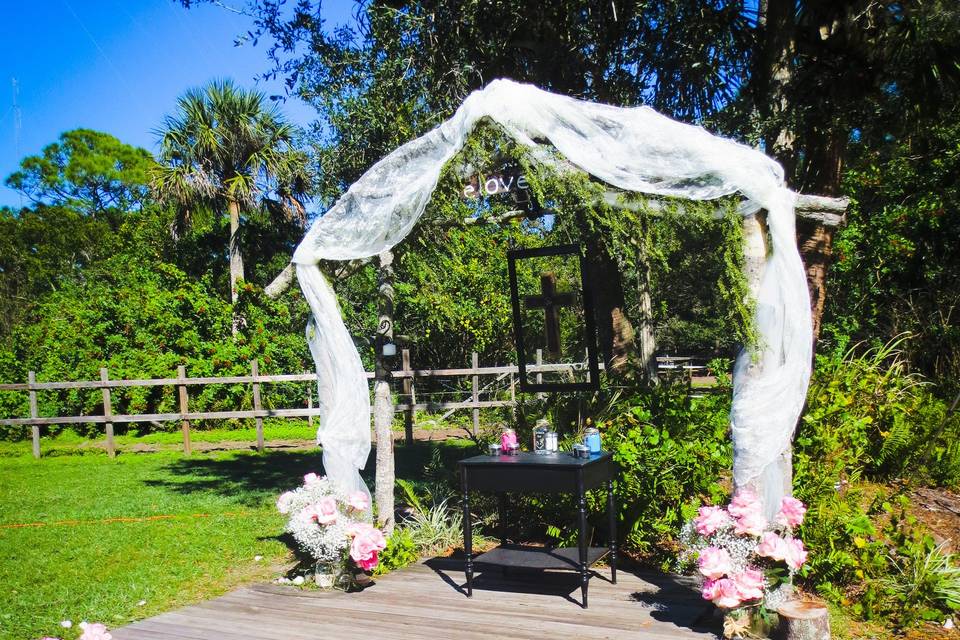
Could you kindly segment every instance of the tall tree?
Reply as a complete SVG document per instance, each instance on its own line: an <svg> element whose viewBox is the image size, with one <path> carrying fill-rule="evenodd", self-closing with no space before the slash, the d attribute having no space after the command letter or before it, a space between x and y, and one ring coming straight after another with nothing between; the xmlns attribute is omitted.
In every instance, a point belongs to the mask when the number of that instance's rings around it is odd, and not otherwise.
<svg viewBox="0 0 960 640"><path fill-rule="evenodd" d="M153 173L152 185L161 201L175 204L178 214L172 230L178 236L189 225L195 212L204 210L229 219L229 255L231 300L237 302L238 282L244 278L244 272L239 233L243 216L261 207L274 214L304 220L304 211L301 200L311 185L306 155L294 146L296 128L285 120L274 106L268 106L262 93L238 87L228 80L210 82L205 88L189 90L178 99L176 114L166 117L158 133L160 144L160 163Z"/></svg>
<svg viewBox="0 0 960 640"><path fill-rule="evenodd" d="M909 135L934 122L957 102L960 74L960 12L955 3L942 0L903 3L896 0L761 0L759 7L759 43L747 96L760 116L758 124L767 150L786 167L789 184L796 190L825 195L840 195L844 170L863 145ZM834 227L802 220L798 225L801 250L807 270L815 333L819 333L826 295L827 269L832 258Z"/></svg>
<svg viewBox="0 0 960 640"><path fill-rule="evenodd" d="M87 129L75 129L61 134L57 142L47 145L39 155L28 156L21 161L20 168L6 179L6 185L24 194L36 205L67 207L90 217L102 216L110 212L124 213L142 207L149 195L149 172L155 163L149 151L123 143L110 134Z"/></svg>
<svg viewBox="0 0 960 640"><path fill-rule="evenodd" d="M624 105L646 102L689 121L714 112L734 95L747 69L746 44L740 41L750 26L739 2L704 3L698 0L661 3L572 0L547 4L533 1L477 0L455 3L439 0L357 3L357 28L327 29L321 3L304 1L292 6L271 2L252 2L248 8L256 23L255 37L268 36L274 43L269 52L297 95L316 106L324 122L314 130L325 196L336 196L384 154L447 118L469 93L497 77L510 77L568 95ZM602 350L608 362L622 362L633 341L634 330L625 313L622 281L604 235L590 233L586 238L598 286L598 316Z"/></svg>

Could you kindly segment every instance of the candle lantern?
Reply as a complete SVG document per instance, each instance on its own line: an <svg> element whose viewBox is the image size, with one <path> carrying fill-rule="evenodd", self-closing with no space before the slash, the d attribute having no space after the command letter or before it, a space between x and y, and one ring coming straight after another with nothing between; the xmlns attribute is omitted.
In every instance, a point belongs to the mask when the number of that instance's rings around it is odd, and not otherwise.
<svg viewBox="0 0 960 640"><path fill-rule="evenodd" d="M601 452L601 438L598 429L594 428L587 428L584 433L584 442L591 454L596 454Z"/></svg>
<svg viewBox="0 0 960 640"><path fill-rule="evenodd" d="M550 432L549 424L546 420L540 419L533 430L533 452L538 455L544 455L550 452L548 444L548 436Z"/></svg>

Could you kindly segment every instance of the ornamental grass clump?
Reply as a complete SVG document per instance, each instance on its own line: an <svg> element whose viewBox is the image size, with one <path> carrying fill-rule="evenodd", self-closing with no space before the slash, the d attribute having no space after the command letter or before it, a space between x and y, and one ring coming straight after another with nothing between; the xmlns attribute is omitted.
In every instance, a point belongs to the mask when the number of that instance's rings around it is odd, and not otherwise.
<svg viewBox="0 0 960 640"><path fill-rule="evenodd" d="M728 623L725 627L728 637L745 637L750 633L751 621L767 619L769 611L774 610L787 599L794 574L806 563L807 553L801 540L793 536L794 529L802 523L806 508L802 502L789 496L782 499L779 511L772 522L764 516L760 499L751 491L739 491L727 507L707 506L699 508L698 516L686 523L681 532L682 553L680 559L682 565L694 567L703 578L702 597L729 611Z"/></svg>
<svg viewBox="0 0 960 640"><path fill-rule="evenodd" d="M344 493L327 478L308 472L304 477L304 485L278 496L277 509L289 517L286 529L293 537L301 551L305 552L316 562L318 573L330 573L341 574L349 572L351 564L363 571L372 571L378 564L379 554L387 545L382 531L370 524L371 516L369 495L362 491Z"/></svg>

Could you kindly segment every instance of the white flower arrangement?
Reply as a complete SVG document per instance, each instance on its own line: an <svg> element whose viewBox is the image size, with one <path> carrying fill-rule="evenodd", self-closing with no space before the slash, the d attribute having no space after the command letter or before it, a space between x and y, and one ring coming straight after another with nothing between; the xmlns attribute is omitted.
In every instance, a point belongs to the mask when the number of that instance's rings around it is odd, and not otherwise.
<svg viewBox="0 0 960 640"><path fill-rule="evenodd" d="M286 529L293 537L300 549L310 555L318 564L344 566L351 559L361 570L368 571L374 568L378 561L378 553L384 549L386 544L382 532L370 524L371 514L369 497L365 492L357 491L350 493L343 492L327 478L309 472L304 477L304 485L280 495L277 501L277 508L281 513L289 516Z"/></svg>

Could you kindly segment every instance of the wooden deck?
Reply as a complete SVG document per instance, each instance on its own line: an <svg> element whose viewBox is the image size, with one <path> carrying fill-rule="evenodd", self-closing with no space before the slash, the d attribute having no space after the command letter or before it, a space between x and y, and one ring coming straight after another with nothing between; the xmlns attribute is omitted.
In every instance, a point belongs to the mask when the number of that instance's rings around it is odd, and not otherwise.
<svg viewBox="0 0 960 640"><path fill-rule="evenodd" d="M267 584L245 587L205 603L156 616L113 631L115 640L257 640L272 639L295 640L453 639L477 640L490 638L658 640L720 637L715 622L711 622L710 609L687 580L660 574L634 574L620 570L617 585L610 584L608 570L602 568L591 581L589 610L580 608L578 578L574 573L525 574L502 577L497 570L475 578L473 599L467 599L461 589L464 579L458 562L436 559L392 573L360 593L305 591L278 585Z"/></svg>

